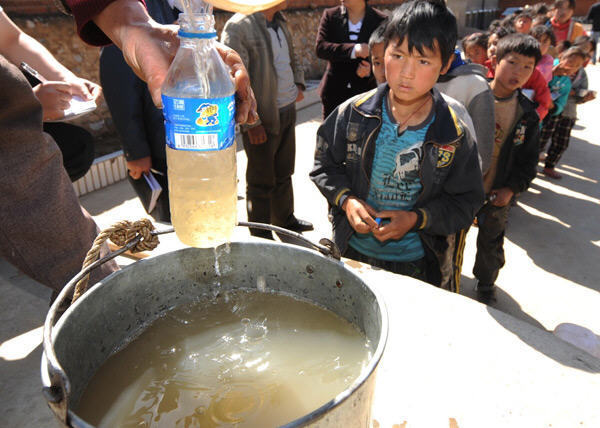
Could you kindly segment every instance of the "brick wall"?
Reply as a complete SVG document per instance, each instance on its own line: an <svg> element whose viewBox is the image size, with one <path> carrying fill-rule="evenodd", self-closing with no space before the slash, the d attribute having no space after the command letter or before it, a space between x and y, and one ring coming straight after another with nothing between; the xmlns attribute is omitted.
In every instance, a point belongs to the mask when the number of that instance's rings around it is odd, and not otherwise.
<svg viewBox="0 0 600 428"><path fill-rule="evenodd" d="M528 4L534 4L538 1L516 0L499 0L499 9L503 10L509 7L523 7ZM576 3L575 16L586 16L589 9L591 5L599 0L577 0ZM553 1L548 0L543 2L549 5L549 6L553 4Z"/></svg>

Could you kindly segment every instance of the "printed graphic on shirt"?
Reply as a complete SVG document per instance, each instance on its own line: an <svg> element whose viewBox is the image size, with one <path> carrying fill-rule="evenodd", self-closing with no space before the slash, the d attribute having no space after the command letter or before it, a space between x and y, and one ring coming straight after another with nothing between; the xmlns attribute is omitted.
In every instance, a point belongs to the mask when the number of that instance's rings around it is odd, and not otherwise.
<svg viewBox="0 0 600 428"><path fill-rule="evenodd" d="M443 168L448 166L452 163L455 151L455 146L449 145L446 145L438 147L438 153L437 168Z"/></svg>

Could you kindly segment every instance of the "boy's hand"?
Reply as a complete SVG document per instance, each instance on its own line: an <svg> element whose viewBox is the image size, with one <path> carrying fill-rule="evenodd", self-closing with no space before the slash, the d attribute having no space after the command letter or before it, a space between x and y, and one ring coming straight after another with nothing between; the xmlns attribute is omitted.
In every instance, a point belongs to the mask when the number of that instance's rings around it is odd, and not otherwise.
<svg viewBox="0 0 600 428"><path fill-rule="evenodd" d="M390 219L390 223L380 227L372 232L375 238L382 242L392 239L401 239L409 231L414 227L417 221L417 213L410 211L393 210L395 211L383 211L375 214L377 217Z"/></svg>
<svg viewBox="0 0 600 428"><path fill-rule="evenodd" d="M492 206L503 207L509 204L511 200L514 195L514 193L511 189L507 187L503 187L503 188L492 190L490 194L495 195L495 197L492 202Z"/></svg>
<svg viewBox="0 0 600 428"><path fill-rule="evenodd" d="M595 91L590 91L582 98L581 103L584 103L592 100L596 98L596 94Z"/></svg>
<svg viewBox="0 0 600 428"><path fill-rule="evenodd" d="M366 234L378 228L378 226L374 219L376 211L373 208L363 201L353 196L349 196L344 202L341 207L346 213L347 218L352 228L358 233Z"/></svg>
<svg viewBox="0 0 600 428"><path fill-rule="evenodd" d="M368 61L362 60L358 66L356 72L357 76L361 78L365 78L370 76L371 72L371 65Z"/></svg>

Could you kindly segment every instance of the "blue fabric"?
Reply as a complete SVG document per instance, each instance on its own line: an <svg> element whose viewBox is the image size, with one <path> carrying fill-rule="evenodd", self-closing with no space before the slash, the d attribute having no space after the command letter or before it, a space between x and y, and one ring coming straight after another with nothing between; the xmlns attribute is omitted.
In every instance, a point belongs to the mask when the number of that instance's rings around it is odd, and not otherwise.
<svg viewBox="0 0 600 428"><path fill-rule="evenodd" d="M370 188L366 202L378 211L387 210L401 210L408 211L412 209L422 189L420 177L420 167L423 155L423 143L428 129L434 118L433 115L426 120L424 124L417 127L410 127L398 136L398 125L390 116L384 99L382 110L382 126L377 138L371 176ZM349 244L352 248L364 255L385 261L402 262L414 261L424 257L424 249L417 232L409 232L401 240L389 240L383 243L377 240L372 234L362 234L354 233L350 239ZM389 223L389 219L382 219L381 225Z"/></svg>
<svg viewBox="0 0 600 428"><path fill-rule="evenodd" d="M466 64L466 62L462 59L461 55L461 51L459 49L455 49L454 53L455 55L454 59L449 68L448 72L462 65Z"/></svg>

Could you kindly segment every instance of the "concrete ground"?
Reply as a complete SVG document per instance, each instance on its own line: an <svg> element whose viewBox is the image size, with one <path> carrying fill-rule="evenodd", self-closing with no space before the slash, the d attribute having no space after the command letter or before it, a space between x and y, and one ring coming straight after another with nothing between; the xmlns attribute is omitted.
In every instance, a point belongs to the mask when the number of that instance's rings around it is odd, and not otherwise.
<svg viewBox="0 0 600 428"><path fill-rule="evenodd" d="M380 368L373 412L376 426L397 427L549 427L600 426L600 407L597 403L600 392L600 360L557 339L550 332L560 323L572 323L586 327L600 335L600 228L599 223L600 181L600 124L597 120L600 100L579 107L580 118L573 132L570 146L558 168L565 178L558 181L549 179L540 174L511 211L505 244L506 264L497 282L500 289L498 302L491 307L473 301L475 281L472 274L477 229L473 228L468 235L460 296L448 293L410 279L403 279L359 266L351 265L384 294L390 316L390 335L386 352ZM37 427L56 426L40 392L39 364L41 353L41 326L48 308L49 291L20 273L0 258L0 415L0 427ZM297 129L297 158L294 185L297 216L315 223L315 231L304 234L314 240L330 236L325 200L306 176L311 168L321 108L318 102L299 111ZM94 216L101 228L119 220L146 217L127 182L121 182L82 197L81 202ZM239 220L245 220L244 189L245 154L238 150ZM161 238L162 243L152 256L181 247L172 234ZM600 88L600 65L588 68L591 88ZM234 240L250 239L247 230L238 227ZM121 257L118 262L124 265L133 261Z"/></svg>

